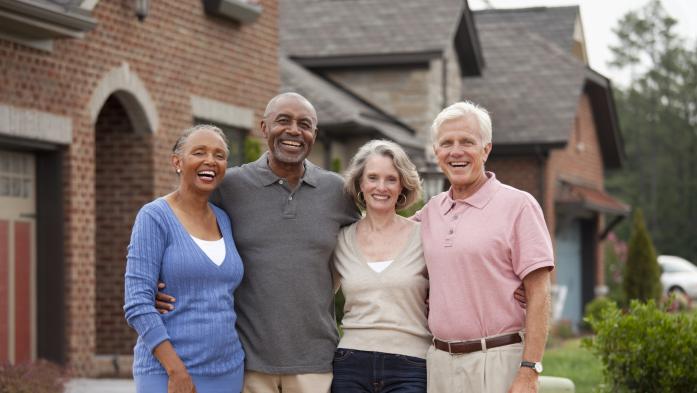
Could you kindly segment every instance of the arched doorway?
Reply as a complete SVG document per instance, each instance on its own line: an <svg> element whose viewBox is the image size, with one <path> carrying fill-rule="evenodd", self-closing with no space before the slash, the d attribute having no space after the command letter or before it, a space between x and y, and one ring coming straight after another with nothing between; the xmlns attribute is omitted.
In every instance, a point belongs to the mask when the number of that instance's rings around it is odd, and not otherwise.
<svg viewBox="0 0 697 393"><path fill-rule="evenodd" d="M95 250L96 278L96 354L131 354L136 335L126 324L123 314L123 292L126 257L130 233L135 216L142 205L154 198L153 137L151 133L139 131L133 119L138 119L143 113L132 113L139 110L136 99L129 92L117 91L107 98L97 116L95 126L95 168L96 246Z"/></svg>

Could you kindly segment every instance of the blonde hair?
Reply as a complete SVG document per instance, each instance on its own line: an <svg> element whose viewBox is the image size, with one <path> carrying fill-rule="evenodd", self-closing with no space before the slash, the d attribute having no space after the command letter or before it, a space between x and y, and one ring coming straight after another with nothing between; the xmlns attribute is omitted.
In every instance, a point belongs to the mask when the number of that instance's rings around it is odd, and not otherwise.
<svg viewBox="0 0 697 393"><path fill-rule="evenodd" d="M396 207L400 210L410 206L420 199L422 189L418 171L405 152L399 145L393 142L385 140L372 140L363 145L352 159L349 166L344 175L345 181L345 190L351 195L358 206L365 208L365 203L358 196L360 189L360 182L363 175L368 158L374 155L378 155L391 158L393 164L399 174L402 190L401 194L405 196L405 202L401 203L399 199Z"/></svg>

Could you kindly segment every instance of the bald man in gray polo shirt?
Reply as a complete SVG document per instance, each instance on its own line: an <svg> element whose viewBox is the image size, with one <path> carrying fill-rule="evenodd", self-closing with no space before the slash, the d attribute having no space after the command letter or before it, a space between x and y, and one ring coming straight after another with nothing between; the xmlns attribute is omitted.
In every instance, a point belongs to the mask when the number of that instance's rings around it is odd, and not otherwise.
<svg viewBox="0 0 697 393"><path fill-rule="evenodd" d="M231 219L234 239L245 266L244 279L235 293L235 305L238 317L237 328L246 353L244 393L291 392L329 392L332 375L332 358L339 338L334 320L332 279L330 264L339 229L357 220L359 216L356 206L344 191L341 177L318 167L307 160L316 136L317 117L315 109L308 100L296 93L284 93L273 98L267 106L260 129L268 144L268 152L255 162L234 168L229 168L221 185L212 196L212 201L225 210Z"/></svg>

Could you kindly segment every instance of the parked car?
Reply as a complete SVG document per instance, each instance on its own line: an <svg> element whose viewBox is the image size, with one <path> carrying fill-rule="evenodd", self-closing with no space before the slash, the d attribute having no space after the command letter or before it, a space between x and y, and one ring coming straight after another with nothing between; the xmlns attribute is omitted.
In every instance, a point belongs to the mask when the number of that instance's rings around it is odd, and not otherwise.
<svg viewBox="0 0 697 393"><path fill-rule="evenodd" d="M665 293L668 294L674 292L678 295L685 295L692 299L697 299L697 266L686 260L680 257L667 255L662 255L658 257L658 262L661 268L661 282Z"/></svg>

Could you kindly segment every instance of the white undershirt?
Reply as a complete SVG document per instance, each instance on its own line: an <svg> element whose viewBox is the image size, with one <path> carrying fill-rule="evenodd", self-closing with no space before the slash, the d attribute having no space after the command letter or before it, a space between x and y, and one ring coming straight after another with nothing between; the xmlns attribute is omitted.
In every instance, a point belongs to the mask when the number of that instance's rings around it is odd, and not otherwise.
<svg viewBox="0 0 697 393"><path fill-rule="evenodd" d="M224 240L224 238L212 241L203 240L190 235L195 242L209 258L212 262L219 266L223 263L226 255L226 250Z"/></svg>
<svg viewBox="0 0 697 393"><path fill-rule="evenodd" d="M388 260L384 261L367 262L370 268L376 272L379 273L386 269L393 261L394 260Z"/></svg>

